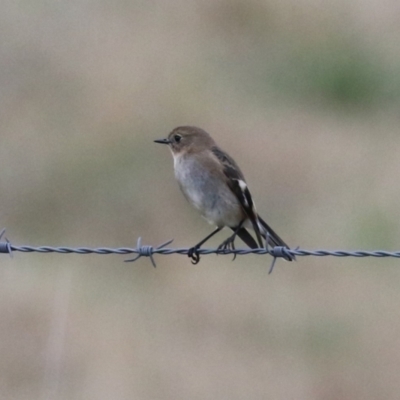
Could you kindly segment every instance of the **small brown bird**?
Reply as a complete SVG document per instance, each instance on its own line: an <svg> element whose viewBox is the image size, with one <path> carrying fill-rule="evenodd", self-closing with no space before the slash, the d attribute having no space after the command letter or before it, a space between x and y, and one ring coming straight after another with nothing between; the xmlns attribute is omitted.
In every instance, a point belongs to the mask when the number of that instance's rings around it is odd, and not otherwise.
<svg viewBox="0 0 400 400"><path fill-rule="evenodd" d="M188 254L194 264L198 263L200 259L198 252L199 247L226 226L232 229L234 233L220 245L219 249L235 248L233 243L237 234L250 248L264 247L262 237L271 247L280 246L288 248L286 244L267 224L258 214L244 177L236 162L226 153L218 147L212 137L205 131L199 128L190 126L182 126L174 129L166 139L155 140L156 143L167 144L173 154L175 176L185 197L202 215L210 223L217 227L214 231L189 250ZM253 228L258 242L256 242L246 228ZM295 257L288 255L285 259L292 261Z"/></svg>

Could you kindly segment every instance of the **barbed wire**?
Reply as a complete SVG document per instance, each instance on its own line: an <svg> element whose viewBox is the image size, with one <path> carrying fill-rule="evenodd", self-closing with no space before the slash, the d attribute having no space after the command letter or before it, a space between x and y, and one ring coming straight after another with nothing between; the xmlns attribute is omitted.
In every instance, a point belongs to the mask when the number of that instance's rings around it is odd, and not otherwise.
<svg viewBox="0 0 400 400"><path fill-rule="evenodd" d="M117 254L121 255L134 254L138 255L134 259L126 260L124 262L133 262L142 257L149 257L154 268L156 265L153 255L158 254L162 255L179 254L188 255L191 248L166 248L166 246L172 243L173 239L154 247L150 245L142 245L141 238L139 238L135 248L124 247L120 248L114 248L102 247L98 248L80 247L74 247L30 246L15 246L4 236L5 228L0 233L0 253L4 253L8 254L12 257L13 252L20 252L29 253L33 252L44 253L75 254L96 254L100 255ZM393 251L375 250L371 251L359 250L352 251L340 250L308 250L299 248L291 249L285 247L277 246L273 248L267 246L263 248L249 249L251 248L239 249L198 248L197 253L201 255L215 254L222 255L227 255L232 254L235 256L252 254L261 255L268 254L273 257L269 273L271 273L278 258L289 258L308 256L324 257L328 256L339 257L353 257L362 258L366 257L387 258L400 258L400 251Z"/></svg>

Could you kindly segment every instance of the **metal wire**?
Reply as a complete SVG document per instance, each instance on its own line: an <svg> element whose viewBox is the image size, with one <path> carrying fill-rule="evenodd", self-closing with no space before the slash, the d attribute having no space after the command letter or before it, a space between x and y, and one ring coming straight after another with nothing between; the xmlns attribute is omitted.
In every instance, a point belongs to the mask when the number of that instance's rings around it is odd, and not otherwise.
<svg viewBox="0 0 400 400"><path fill-rule="evenodd" d="M5 229L0 232L0 253L5 253L10 255L14 252L20 252L29 253L33 252L44 253L77 254L96 254L100 255L113 254L118 254L122 255L129 254L138 254L135 258L124 261L129 262L133 262L137 260L141 257L149 257L154 267L157 267L152 255L159 254L163 255L178 254L188 255L190 248L165 248L174 240L170 240L156 247L149 245L142 245L140 237L137 242L136 248L110 248L104 247L100 248L78 247L74 248L70 247L32 246L20 246L12 245L8 239L4 237ZM371 251L359 250L352 251L338 250L309 250L297 248L293 249L278 246L273 248L241 249L230 249L202 248L198 249L198 255L218 254L227 255L231 254L236 255L243 255L254 254L259 255L268 254L274 258L270 270L271 273L277 258L287 258L291 256L301 257L306 256L327 257L325 256L342 257L354 257L361 258L366 257L389 258L400 258L400 251L392 251L375 250Z"/></svg>

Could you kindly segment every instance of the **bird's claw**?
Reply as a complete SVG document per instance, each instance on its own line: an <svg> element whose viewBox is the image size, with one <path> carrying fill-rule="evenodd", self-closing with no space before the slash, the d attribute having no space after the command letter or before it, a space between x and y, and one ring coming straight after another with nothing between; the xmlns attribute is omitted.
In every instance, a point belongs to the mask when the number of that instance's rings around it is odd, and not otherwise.
<svg viewBox="0 0 400 400"><path fill-rule="evenodd" d="M197 247L193 247L189 249L188 253L188 257L192 259L191 261L193 265L194 265L198 264L200 260L200 256L198 252L199 248Z"/></svg>

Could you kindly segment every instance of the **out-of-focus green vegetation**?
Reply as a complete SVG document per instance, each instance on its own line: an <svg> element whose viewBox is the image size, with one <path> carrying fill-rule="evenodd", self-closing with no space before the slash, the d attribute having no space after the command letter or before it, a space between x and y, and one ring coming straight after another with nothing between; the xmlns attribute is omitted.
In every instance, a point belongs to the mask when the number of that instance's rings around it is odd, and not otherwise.
<svg viewBox="0 0 400 400"><path fill-rule="evenodd" d="M335 43L335 39L307 47L302 44L297 48L291 48L286 70L276 72L278 73L271 79L277 90L283 89L288 96L295 96L299 98L309 98L309 102L322 103L328 108L339 107L344 111L350 107L353 112L355 107L362 110L368 110L374 107L378 107L384 102L399 100L400 94L397 75L392 76L389 72L385 70L385 66L374 52L364 48L358 43Z"/></svg>
<svg viewBox="0 0 400 400"><path fill-rule="evenodd" d="M346 2L237 0L174 1L164 2L123 1L11 2L2 6L0 58L0 225L14 244L133 247L140 235L144 244L157 245L172 237L177 248L193 245L212 229L187 205L174 180L169 150L152 144L177 125L194 124L208 130L220 145L236 158L246 176L260 213L289 244L306 248L382 249L395 250L399 241L399 176L400 34L396 1L350 3ZM16 253L13 259L2 257L0 289L0 394L7 399L53 398L62 399L197 399L289 398L304 399L397 399L400 387L397 379L400 291L399 262L391 259L298 258L296 264L279 261L272 275L268 275L270 259L258 256L236 257L204 256L196 268L183 256L156 256L157 270L146 259L130 265L115 256L41 255ZM225 237L223 232L209 244L214 247Z"/></svg>

